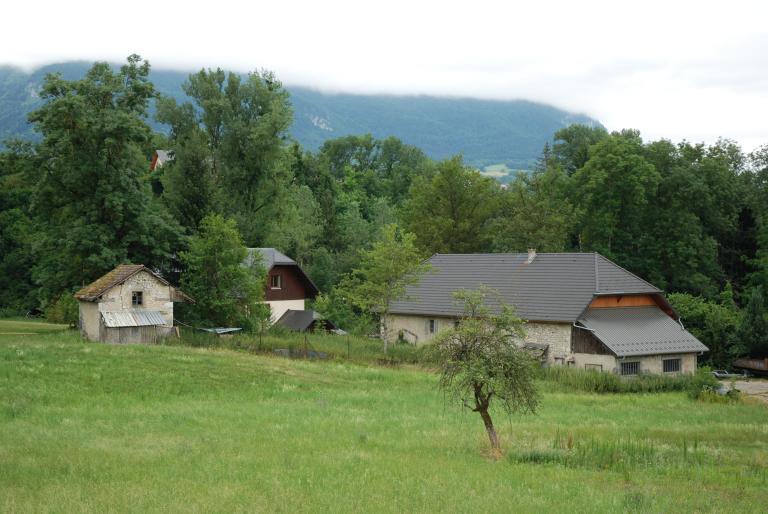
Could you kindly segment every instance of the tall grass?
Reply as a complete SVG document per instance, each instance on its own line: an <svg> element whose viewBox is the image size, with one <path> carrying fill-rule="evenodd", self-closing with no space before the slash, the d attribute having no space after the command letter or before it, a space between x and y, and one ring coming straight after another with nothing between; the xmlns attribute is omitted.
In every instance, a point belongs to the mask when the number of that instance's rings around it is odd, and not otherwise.
<svg viewBox="0 0 768 514"><path fill-rule="evenodd" d="M622 377L615 374L577 369L559 366L555 367L542 368L540 376L542 381L550 385L550 389L570 392L575 391L594 393L656 393L660 392L687 391L694 399L699 397L702 390L712 390L718 386L717 380L705 369L700 370L694 375L685 374L675 375L642 375L635 377Z"/></svg>
<svg viewBox="0 0 768 514"><path fill-rule="evenodd" d="M662 445L650 439L630 435L614 439L604 440L593 436L586 439L576 440L573 434L565 434L558 430L549 448L538 448L514 451L508 455L508 460L515 463L556 464L573 468L624 471L642 467L666 467L696 465L701 465L707 462L707 456L696 439L689 441L685 438L671 444Z"/></svg>
<svg viewBox="0 0 768 514"><path fill-rule="evenodd" d="M206 348L85 343L75 331L18 335L15 327L0 336L0 512L331 512L619 512L634 509L650 512L706 512L725 507L736 512L764 512L768 484L768 432L765 407L748 403L724 405L690 401L683 393L636 395L545 392L536 416L493 416L510 459L502 463L486 458L487 437L477 414L447 406L433 375L405 365L401 369L275 358ZM380 342L360 340L361 351L381 352ZM345 338L328 339L329 350ZM309 341L321 349L322 336ZM259 344L253 339L243 338L243 344Z"/></svg>
<svg viewBox="0 0 768 514"><path fill-rule="evenodd" d="M430 364L430 354L425 347L419 347L409 344L391 344L385 354L382 341L374 338L367 338L349 335L339 335L319 333L301 333L276 330L270 330L262 334L239 334L228 336L218 336L209 333L182 328L180 339L167 339L165 344L207 348L219 348L244 351L257 354L278 354L299 358L333 360L393 366L404 364Z"/></svg>

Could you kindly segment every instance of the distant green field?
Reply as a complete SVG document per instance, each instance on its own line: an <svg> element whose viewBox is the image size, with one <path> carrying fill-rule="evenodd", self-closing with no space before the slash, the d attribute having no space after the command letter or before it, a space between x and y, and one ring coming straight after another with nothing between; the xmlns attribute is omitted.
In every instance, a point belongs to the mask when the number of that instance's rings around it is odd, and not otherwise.
<svg viewBox="0 0 768 514"><path fill-rule="evenodd" d="M545 393L539 415L509 418L497 413L507 455L497 461L486 457L487 440L477 416L444 403L433 374L417 369L390 369L331 361L308 362L229 351L165 346L110 345L82 342L73 331L35 335L7 335L9 323L0 321L0 512L713 512L764 512L768 487L768 409L760 405L696 403L681 393L645 395Z"/></svg>
<svg viewBox="0 0 768 514"><path fill-rule="evenodd" d="M65 330L69 327L63 325L48 323L36 320L30 320L22 318L15 318L13 319L6 319L0 320L0 336L31 334L40 334Z"/></svg>

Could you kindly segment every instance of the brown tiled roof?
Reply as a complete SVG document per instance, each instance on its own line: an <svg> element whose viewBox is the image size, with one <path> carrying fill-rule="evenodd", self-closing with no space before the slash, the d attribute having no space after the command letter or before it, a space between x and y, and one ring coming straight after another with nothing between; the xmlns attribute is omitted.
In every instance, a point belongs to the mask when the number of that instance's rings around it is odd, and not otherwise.
<svg viewBox="0 0 768 514"><path fill-rule="evenodd" d="M124 282L130 277L143 270L151 274L166 285L170 285L167 281L143 265L122 264L90 284L77 291L74 295L76 299L87 301L94 301L105 292L111 288Z"/></svg>

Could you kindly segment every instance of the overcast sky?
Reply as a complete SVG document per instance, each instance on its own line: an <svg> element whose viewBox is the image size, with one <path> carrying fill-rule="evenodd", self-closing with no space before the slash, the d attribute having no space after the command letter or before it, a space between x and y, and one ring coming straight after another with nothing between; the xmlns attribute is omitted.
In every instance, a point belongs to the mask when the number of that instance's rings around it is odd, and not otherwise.
<svg viewBox="0 0 768 514"><path fill-rule="evenodd" d="M33 67L52 62L77 59L123 60L129 53L140 53L156 68L193 69L218 66L243 71L265 68L275 71L284 83L312 86L329 91L388 93L415 93L540 101L594 116L610 129L639 128L645 138L714 142L719 136L734 139L748 151L768 141L768 3L756 1L552 1L524 2L381 0L373 2L332 0L314 1L233 2L228 0L202 2L124 1L13 1L3 4L0 22L0 63Z"/></svg>

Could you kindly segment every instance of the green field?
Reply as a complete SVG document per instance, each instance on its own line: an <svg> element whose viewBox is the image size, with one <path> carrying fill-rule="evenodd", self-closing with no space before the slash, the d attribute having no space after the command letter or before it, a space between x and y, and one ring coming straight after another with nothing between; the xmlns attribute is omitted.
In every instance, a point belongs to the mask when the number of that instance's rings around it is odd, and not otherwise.
<svg viewBox="0 0 768 514"><path fill-rule="evenodd" d="M234 351L174 346L115 346L83 342L70 331L41 334L27 326L26 335L0 335L0 512L162 512L621 512L764 512L768 495L768 408L754 404L714 404L691 401L682 393L607 395L545 392L539 415L510 418L496 413L507 454L498 461L487 457L485 433L477 416L444 403L433 374L414 368L390 369L336 361L306 362ZM24 332L17 323L0 322L0 334Z"/></svg>

